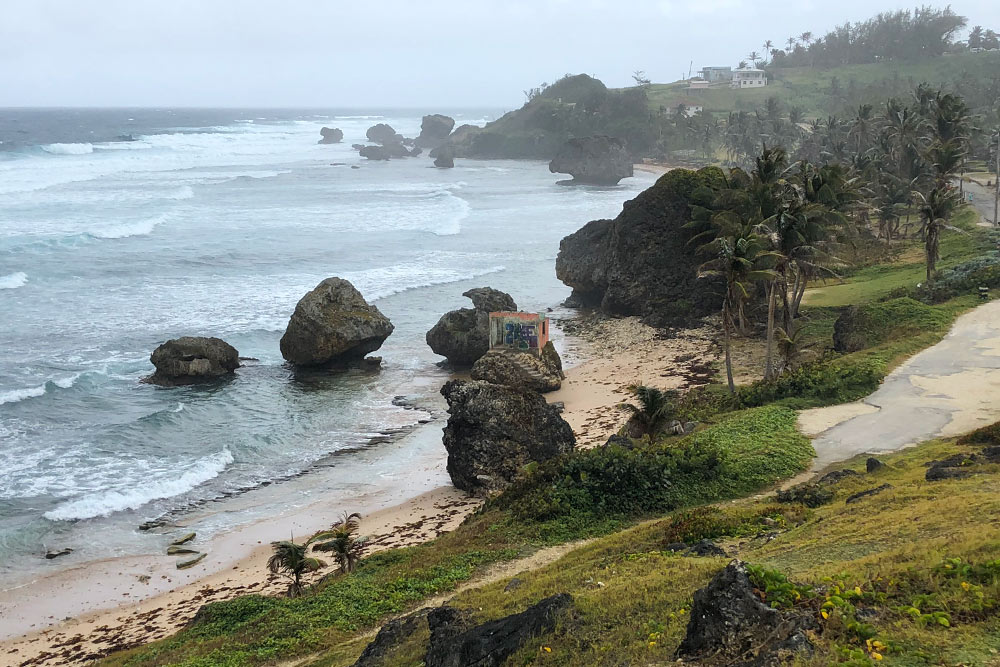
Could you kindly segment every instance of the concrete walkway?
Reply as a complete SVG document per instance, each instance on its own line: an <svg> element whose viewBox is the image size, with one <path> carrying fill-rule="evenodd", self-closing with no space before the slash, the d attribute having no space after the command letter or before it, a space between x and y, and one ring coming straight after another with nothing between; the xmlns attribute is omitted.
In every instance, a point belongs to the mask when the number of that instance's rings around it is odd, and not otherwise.
<svg viewBox="0 0 1000 667"><path fill-rule="evenodd" d="M801 411L798 424L803 433L815 437L813 443L817 453L813 468L817 470L862 453L877 453L893 451L937 437L955 436L1000 420L1000 300L983 305L957 319L950 333L940 343L919 353L891 373L876 392L856 403Z"/></svg>
<svg viewBox="0 0 1000 667"><path fill-rule="evenodd" d="M992 226L996 223L993 221L994 213L994 208L995 188L988 188L975 182L965 181L964 186L965 192L972 195L971 205L976 209L982 219L979 224L982 226Z"/></svg>

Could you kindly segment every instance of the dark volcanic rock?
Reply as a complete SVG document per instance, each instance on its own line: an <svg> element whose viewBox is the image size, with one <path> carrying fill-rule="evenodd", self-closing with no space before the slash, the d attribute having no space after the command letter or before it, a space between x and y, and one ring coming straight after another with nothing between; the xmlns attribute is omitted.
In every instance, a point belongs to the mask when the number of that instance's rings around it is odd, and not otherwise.
<svg viewBox="0 0 1000 667"><path fill-rule="evenodd" d="M427 618L432 609L427 608L388 622L381 628L373 641L366 647L357 661L353 663L353 667L382 667L401 644L405 643L413 634L427 625Z"/></svg>
<svg viewBox="0 0 1000 667"><path fill-rule="evenodd" d="M633 176L633 163L624 143L618 139L606 136L593 136L571 139L566 142L549 164L549 170L553 173L567 173L573 176L573 182L600 185L617 185L622 178Z"/></svg>
<svg viewBox="0 0 1000 667"><path fill-rule="evenodd" d="M360 156L370 160L389 160L391 156L390 152L386 147L378 145L369 145L365 146L361 146L359 150Z"/></svg>
<svg viewBox="0 0 1000 667"><path fill-rule="evenodd" d="M340 143L343 139L344 136L343 131L338 128L333 128L323 127L320 131L322 138L317 142L320 144L329 144Z"/></svg>
<svg viewBox="0 0 1000 667"><path fill-rule="evenodd" d="M420 133L415 140L415 145L419 147L431 149L438 147L446 141L455 125L454 119L444 115L437 114L423 116L422 120Z"/></svg>
<svg viewBox="0 0 1000 667"><path fill-rule="evenodd" d="M557 409L547 404L544 398L536 392L479 381L452 380L443 386L441 392L448 402L449 419L444 430L443 443L448 452L447 470L456 488L482 495L487 495L504 489L516 479L525 465L534 461L543 461L572 451L576 445L572 429L561 417Z"/></svg>
<svg viewBox="0 0 1000 667"><path fill-rule="evenodd" d="M843 469L839 470L835 470L825 474L818 480L817 484L833 484L847 477L857 476L861 473L851 469Z"/></svg>
<svg viewBox="0 0 1000 667"><path fill-rule="evenodd" d="M537 355L527 352L508 350L495 350L489 351L475 362L471 370L472 380L483 380L491 383L523 388L543 393L559 389L561 385L562 375L558 354L553 347L547 354ZM546 345L551 346L551 342Z"/></svg>
<svg viewBox="0 0 1000 667"><path fill-rule="evenodd" d="M434 166L440 168L454 168L454 150L447 146L443 146L438 152L434 160Z"/></svg>
<svg viewBox="0 0 1000 667"><path fill-rule="evenodd" d="M886 467L884 463L878 459L874 457L869 457L866 461L866 472L871 473L876 472Z"/></svg>
<svg viewBox="0 0 1000 667"><path fill-rule="evenodd" d="M563 593L546 598L523 612L469 628L462 622L453 620L439 610L432 612L428 619L431 630L430 644L424 660L425 667L499 667L529 639L553 631L559 614L572 606L573 601L570 595Z"/></svg>
<svg viewBox="0 0 1000 667"><path fill-rule="evenodd" d="M281 353L286 360L296 365L309 366L333 364L358 360L378 349L393 330L393 325L376 307L368 304L360 293L348 281L335 277L324 280L298 302L280 343Z"/></svg>
<svg viewBox="0 0 1000 667"><path fill-rule="evenodd" d="M239 354L236 349L221 339L212 337L183 337L167 341L155 349L149 359L156 368L154 374L146 378L146 382L163 386L175 386L215 380L232 375L239 366Z"/></svg>
<svg viewBox="0 0 1000 667"><path fill-rule="evenodd" d="M470 366L489 350L489 313L499 311L517 311L517 306L509 294L487 287L470 289L462 295L473 300L474 309L462 308L447 313L426 333L426 342L435 353L445 357L455 366Z"/></svg>
<svg viewBox="0 0 1000 667"><path fill-rule="evenodd" d="M892 484L883 484L881 486L858 492L847 497L845 501L846 504L851 504L864 498L872 496L893 488Z"/></svg>
<svg viewBox="0 0 1000 667"><path fill-rule="evenodd" d="M379 144L397 143L401 143L403 139L391 126L383 123L379 123L369 128L366 132L366 136L369 141Z"/></svg>
<svg viewBox="0 0 1000 667"><path fill-rule="evenodd" d="M667 545L665 550L688 556L707 557L724 557L729 556L725 551L710 540L705 539L690 545L680 542Z"/></svg>
<svg viewBox="0 0 1000 667"><path fill-rule="evenodd" d="M621 213L613 220L594 220L561 241L556 264L557 278L574 289L574 298L580 305L599 308L608 314L645 316L656 325L672 320L695 318L714 312L720 307L723 289L713 278L698 278L698 268L704 260L688 242L698 231L683 228L690 219L691 206L699 195L719 183L723 173L715 168L707 168L696 172L680 169L666 173L652 186L625 204Z"/></svg>
<svg viewBox="0 0 1000 667"><path fill-rule="evenodd" d="M677 657L684 660L731 666L767 666L779 664L790 659L800 651L811 652L812 646L804 632L816 624L810 617L792 612L782 612L765 605L755 593L743 562L733 561L713 578L706 587L696 591L686 634L677 651Z"/></svg>

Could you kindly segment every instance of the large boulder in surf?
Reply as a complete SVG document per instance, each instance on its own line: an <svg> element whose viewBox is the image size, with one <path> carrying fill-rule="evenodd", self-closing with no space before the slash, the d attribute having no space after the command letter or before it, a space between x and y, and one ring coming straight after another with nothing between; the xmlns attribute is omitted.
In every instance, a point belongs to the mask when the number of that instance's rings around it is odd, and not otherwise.
<svg viewBox="0 0 1000 667"><path fill-rule="evenodd" d="M556 276L574 290L570 301L575 305L599 308L607 314L644 316L654 324L707 315L718 310L724 289L713 278L700 278L698 268L705 260L689 242L699 231L684 227L691 219L691 205L713 197L713 188L721 187L723 175L719 168L711 167L696 171L675 169L660 177L655 184L624 204L622 212L613 220L594 220L562 240L556 262Z"/></svg>
<svg viewBox="0 0 1000 667"><path fill-rule="evenodd" d="M561 369L561 359L550 340L539 355L529 352L514 350L490 350L476 361L471 370L471 379L476 380L483 380L491 383L523 388L542 393L559 390L563 376Z"/></svg>
<svg viewBox="0 0 1000 667"><path fill-rule="evenodd" d="M573 176L572 183L603 185L617 185L622 178L634 176L632 158L621 140L606 136L593 136L570 139L564 144L548 165L551 173L567 173Z"/></svg>
<svg viewBox="0 0 1000 667"><path fill-rule="evenodd" d="M321 139L317 142L320 144L329 144L340 143L343 139L344 135L342 130L338 128L334 128L322 127L320 131Z"/></svg>
<svg viewBox="0 0 1000 667"><path fill-rule="evenodd" d="M360 156L370 160L380 160L384 161L390 159L391 155L390 151L386 147L379 145L364 145L359 148Z"/></svg>
<svg viewBox="0 0 1000 667"><path fill-rule="evenodd" d="M371 142L385 145L391 143L402 143L404 138L395 131L390 125L383 123L379 123L367 129L366 134L367 139Z"/></svg>
<svg viewBox="0 0 1000 667"><path fill-rule="evenodd" d="M473 301L473 309L464 308L451 311L445 314L426 334L426 342L436 354L446 357L450 363L456 366L469 366L473 364L489 350L489 313L500 311L517 311L517 305L509 294L487 287L470 289L462 294Z"/></svg>
<svg viewBox="0 0 1000 667"><path fill-rule="evenodd" d="M431 149L436 148L446 141L455 125L454 118L439 114L423 115L420 134L416 137L415 142L416 146Z"/></svg>
<svg viewBox="0 0 1000 667"><path fill-rule="evenodd" d="M175 386L216 380L231 376L239 366L239 353L233 346L218 338L212 337L192 337L188 336L167 341L156 348L149 359L157 370L144 381L163 386Z"/></svg>
<svg viewBox="0 0 1000 667"><path fill-rule="evenodd" d="M434 159L433 166L440 168L454 168L454 150L449 146L442 146Z"/></svg>
<svg viewBox="0 0 1000 667"><path fill-rule="evenodd" d="M524 466L535 461L544 461L569 452L575 448L575 438L571 427L560 416L558 407L548 404L541 395L533 391L481 381L452 380L442 387L441 392L448 402L449 419L444 430L443 443L448 452L447 469L454 485L460 489L484 496L496 493L508 487L522 472Z"/></svg>
<svg viewBox="0 0 1000 667"><path fill-rule="evenodd" d="M393 330L393 325L375 306L368 304L358 290L349 282L340 278L333 277L324 280L298 302L280 342L281 355L292 364L303 366L337 365L359 360L369 353L378 349Z"/></svg>
<svg viewBox="0 0 1000 667"><path fill-rule="evenodd" d="M796 657L811 654L812 645L806 633L819 628L811 612L783 611L772 608L762 601L749 577L744 562L735 560L714 576L707 586L695 592L686 634L676 652L676 657L686 662L762 667L790 663Z"/></svg>

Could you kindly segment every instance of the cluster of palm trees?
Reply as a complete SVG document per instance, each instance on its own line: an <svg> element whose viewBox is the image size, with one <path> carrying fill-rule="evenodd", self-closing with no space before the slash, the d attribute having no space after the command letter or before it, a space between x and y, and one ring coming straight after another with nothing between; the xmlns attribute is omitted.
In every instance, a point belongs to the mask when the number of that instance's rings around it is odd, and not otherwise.
<svg viewBox="0 0 1000 667"><path fill-rule="evenodd" d="M328 531L318 533L302 543L297 543L292 539L272 543L272 554L267 563L268 570L274 574L286 577L289 581L287 593L289 597L296 597L303 592L303 577L307 574L318 571L328 565L322 560L309 554L311 548L313 551L330 552L334 556L340 572L347 573L353 571L360 559L366 542L365 538L358 538L356 534L360 526L360 515L356 513L349 514L344 513L339 522Z"/></svg>
<svg viewBox="0 0 1000 667"><path fill-rule="evenodd" d="M926 256L926 280L933 283L940 252L940 236L960 202L960 188L953 186L967 159L973 127L972 115L962 97L920 85L909 103L893 97L877 113L873 105L861 105L850 120L833 117L805 124L794 108L786 116L775 99L754 114L738 112L731 115L724 144L735 166L724 176L724 184L705 193L693 207L691 226L697 229L698 251L711 257L702 267L702 275L718 277L725 285L722 314L728 384L734 391L729 340L734 333L747 333L746 303L760 293L768 302L766 379L772 379L794 363L798 311L807 283L842 264L835 252L838 243L864 230L891 241L907 231L909 216L917 212ZM766 146L759 156L751 153L753 138L763 138ZM780 312L780 326L776 324L776 311Z"/></svg>

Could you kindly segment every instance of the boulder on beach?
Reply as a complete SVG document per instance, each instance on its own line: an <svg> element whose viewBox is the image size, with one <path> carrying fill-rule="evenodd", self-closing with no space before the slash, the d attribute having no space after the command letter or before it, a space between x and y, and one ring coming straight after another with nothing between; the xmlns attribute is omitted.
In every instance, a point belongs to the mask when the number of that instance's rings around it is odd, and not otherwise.
<svg viewBox="0 0 1000 667"><path fill-rule="evenodd" d="M321 127L320 133L322 138L317 142L320 144L331 144L340 143L343 139L344 136L343 131L338 128Z"/></svg>
<svg viewBox="0 0 1000 667"><path fill-rule="evenodd" d="M170 340L157 347L150 356L150 360L156 369L152 375L145 379L146 382L163 386L173 386L212 381L231 376L240 365L238 352L235 348L219 338L211 337L192 337L188 336Z"/></svg>
<svg viewBox="0 0 1000 667"><path fill-rule="evenodd" d="M517 311L517 305L509 294L487 287L470 289L462 294L473 301L474 309L463 308L451 311L445 314L426 334L426 342L436 354L446 357L451 364L458 366L470 366L489 350L489 313L497 311Z"/></svg>
<svg viewBox="0 0 1000 667"><path fill-rule="evenodd" d="M437 153L433 163L435 167L442 168L454 168L454 152L452 148L448 146L443 146Z"/></svg>
<svg viewBox="0 0 1000 667"><path fill-rule="evenodd" d="M785 611L774 609L762 602L749 578L745 564L740 561L733 561L716 575L707 586L695 592L686 634L676 652L676 657L686 662L698 662L709 661L713 664L770 666L790 662L796 655L812 653L812 645L806 633L818 627L811 612Z"/></svg>
<svg viewBox="0 0 1000 667"><path fill-rule="evenodd" d="M575 447L575 438L571 427L560 415L557 408L548 404L541 395L533 391L481 381L451 380L440 390L448 403L449 418L444 431L443 443L448 452L447 469L454 485L460 489L480 495L490 495L506 489L522 472L525 465L536 461L544 461L572 451Z"/></svg>
<svg viewBox="0 0 1000 667"><path fill-rule="evenodd" d="M393 330L393 325L375 306L368 304L358 290L349 282L340 278L334 277L324 280L314 289L302 297L296 306L280 343L280 349L284 358L291 363L300 366L337 365L362 360L365 355L378 349Z"/></svg>
<svg viewBox="0 0 1000 667"><path fill-rule="evenodd" d="M491 383L523 388L542 393L554 391L560 388L562 379L561 364L558 354L550 340L539 355L524 351L498 349L489 351L475 362L471 370L472 380L483 380Z"/></svg>
<svg viewBox="0 0 1000 667"><path fill-rule="evenodd" d="M724 176L721 170L711 167L697 171L677 169L661 176L654 185L623 205L623 211L613 220L596 220L588 223L578 231L562 239L556 262L556 276L574 290L570 301L574 305L599 308L607 314L644 316L653 324L668 324L717 312L724 289L715 278L699 277L698 267L705 260L695 252L689 242L699 231L685 227L690 220L691 206L698 194L720 186Z"/></svg>
<svg viewBox="0 0 1000 667"><path fill-rule="evenodd" d="M424 115L422 119L420 134L415 138L415 144L419 147L432 149L437 147L444 143L447 139L455 125L455 121L453 118L440 114Z"/></svg>
<svg viewBox="0 0 1000 667"><path fill-rule="evenodd" d="M593 136L569 139L548 165L551 173L567 173L573 176L573 183L604 185L617 185L620 179L633 176L633 165L631 156L621 140L606 136Z"/></svg>

